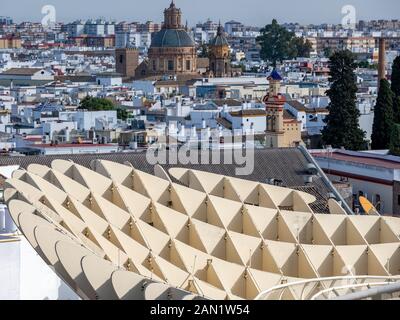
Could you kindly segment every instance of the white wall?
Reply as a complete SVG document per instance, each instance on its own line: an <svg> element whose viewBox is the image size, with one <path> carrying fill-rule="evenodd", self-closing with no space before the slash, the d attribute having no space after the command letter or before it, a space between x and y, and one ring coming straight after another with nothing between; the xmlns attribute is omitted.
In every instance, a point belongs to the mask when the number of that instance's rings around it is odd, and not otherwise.
<svg viewBox="0 0 400 320"><path fill-rule="evenodd" d="M13 242L5 242L0 244L0 300L15 300L19 299L20 295L20 272L19 268L20 264L20 244Z"/></svg>
<svg viewBox="0 0 400 320"><path fill-rule="evenodd" d="M243 125L243 129L246 130L251 130L251 126L252 122L254 126L253 128L255 132L265 132L266 128L266 118L264 117L234 117L230 116L226 118L232 122L233 129L242 129L242 123ZM228 112L227 115L231 115Z"/></svg>
<svg viewBox="0 0 400 320"><path fill-rule="evenodd" d="M108 123L108 127L104 129L112 129L116 127L117 123L117 111L112 110L110 111L96 111L90 112L78 111L76 116L77 118L78 126L78 130L84 130L86 131L92 129L90 128L95 128L96 124L96 119L103 119Z"/></svg>
<svg viewBox="0 0 400 320"><path fill-rule="evenodd" d="M217 110L192 110L190 113L191 120L190 124L195 126L198 128L202 128L203 123L203 119L205 120L206 124L206 126L213 128L217 127L217 123L216 121L219 111Z"/></svg>
<svg viewBox="0 0 400 320"><path fill-rule="evenodd" d="M122 78L120 77L102 77L100 76L96 78L98 86L99 85L106 86L121 86L122 84Z"/></svg>
<svg viewBox="0 0 400 320"><path fill-rule="evenodd" d="M310 135L311 134L317 134L321 133L321 132L326 125L324 121L325 117L326 119L327 114L323 113L311 114L313 113L307 113L306 116L306 128ZM313 121L315 119L318 121Z"/></svg>
<svg viewBox="0 0 400 320"><path fill-rule="evenodd" d="M349 177L348 182L353 186L353 193L358 195L360 191L363 192L366 197L375 205L376 203L376 195L380 195L381 201L381 213L386 214L393 215L393 187L381 184L350 178ZM327 176L332 180L339 180L341 176L331 175Z"/></svg>
<svg viewBox="0 0 400 320"><path fill-rule="evenodd" d="M284 108L288 110L293 114L296 116L297 120L301 122L301 131L306 131L307 121L307 116L305 111L300 111L290 105L291 104L285 103Z"/></svg>
<svg viewBox="0 0 400 320"><path fill-rule="evenodd" d="M133 89L139 91L143 92L143 94L147 95L156 93L156 90L154 84L156 82L152 81L144 80L139 80L137 81L133 81Z"/></svg>
<svg viewBox="0 0 400 320"><path fill-rule="evenodd" d="M23 236L20 241L0 243L0 300L79 300L79 298L45 263L27 241Z"/></svg>

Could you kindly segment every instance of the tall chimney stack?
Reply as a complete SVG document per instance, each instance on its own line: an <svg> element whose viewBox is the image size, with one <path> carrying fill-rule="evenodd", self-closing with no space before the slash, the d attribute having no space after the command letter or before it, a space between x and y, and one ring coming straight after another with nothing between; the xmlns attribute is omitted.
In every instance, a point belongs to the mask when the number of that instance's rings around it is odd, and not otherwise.
<svg viewBox="0 0 400 320"><path fill-rule="evenodd" d="M386 63L386 42L385 38L379 38L379 53L378 72L378 88L380 84L380 82L382 79L386 79L386 69L385 71Z"/></svg>

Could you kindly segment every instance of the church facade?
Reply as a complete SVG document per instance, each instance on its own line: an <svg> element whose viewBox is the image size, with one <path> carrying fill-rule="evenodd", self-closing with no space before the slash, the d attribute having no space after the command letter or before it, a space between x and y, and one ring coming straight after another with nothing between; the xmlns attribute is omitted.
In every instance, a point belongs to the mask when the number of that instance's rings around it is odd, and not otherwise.
<svg viewBox="0 0 400 320"><path fill-rule="evenodd" d="M185 75L196 74L197 70L197 55L195 42L182 24L182 13L180 9L176 7L174 1L172 1L169 8L165 9L164 14L164 21L162 29L154 35L151 45L148 52L148 59L145 63L145 66L139 66L138 71L138 76L152 76L175 75Z"/></svg>

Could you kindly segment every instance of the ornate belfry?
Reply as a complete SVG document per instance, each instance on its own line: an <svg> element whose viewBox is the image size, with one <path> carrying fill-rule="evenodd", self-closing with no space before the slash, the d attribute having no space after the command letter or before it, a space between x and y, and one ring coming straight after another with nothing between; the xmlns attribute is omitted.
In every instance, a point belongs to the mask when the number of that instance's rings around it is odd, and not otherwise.
<svg viewBox="0 0 400 320"><path fill-rule="evenodd" d="M274 70L268 78L269 82L269 91L263 100L265 104L266 110L266 119L267 123L266 128L266 146L273 148L280 148L284 146L284 136L283 117L284 105L286 101L285 97L281 95L280 90L282 78L276 70Z"/></svg>
<svg viewBox="0 0 400 320"><path fill-rule="evenodd" d="M164 10L164 21L163 28L168 29L182 29L183 27L181 23L182 17L182 13L180 9L176 7L176 6L173 0L171 1L170 7Z"/></svg>
<svg viewBox="0 0 400 320"><path fill-rule="evenodd" d="M231 76L231 69L230 48L229 44L224 34L223 27L219 24L216 37L211 40L209 44L209 48L210 52L209 54L210 64L210 75L214 77L226 77Z"/></svg>

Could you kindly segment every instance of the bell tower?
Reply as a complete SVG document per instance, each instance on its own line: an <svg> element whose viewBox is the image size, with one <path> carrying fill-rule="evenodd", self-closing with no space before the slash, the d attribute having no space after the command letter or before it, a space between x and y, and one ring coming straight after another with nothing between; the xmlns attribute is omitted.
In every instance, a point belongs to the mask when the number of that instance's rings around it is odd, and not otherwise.
<svg viewBox="0 0 400 320"><path fill-rule="evenodd" d="M210 41L209 46L210 52L209 56L210 62L210 72L212 76L217 77L226 77L230 76L231 72L230 49L229 44L224 34L223 27L219 24L216 37Z"/></svg>
<svg viewBox="0 0 400 320"><path fill-rule="evenodd" d="M272 148L280 148L284 146L284 128L283 115L284 105L286 101L285 97L280 93L280 90L282 78L276 70L274 69L271 74L268 78L269 84L269 91L263 100L265 104L266 108L266 119L267 123L266 130L266 146Z"/></svg>
<svg viewBox="0 0 400 320"><path fill-rule="evenodd" d="M182 17L182 13L180 9L176 7L174 1L172 0L172 1L169 8L165 9L164 14L164 23L163 28L166 29L182 29L182 25L181 23Z"/></svg>

